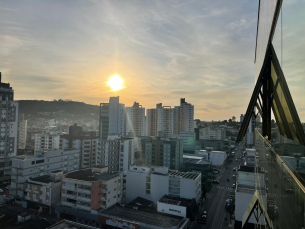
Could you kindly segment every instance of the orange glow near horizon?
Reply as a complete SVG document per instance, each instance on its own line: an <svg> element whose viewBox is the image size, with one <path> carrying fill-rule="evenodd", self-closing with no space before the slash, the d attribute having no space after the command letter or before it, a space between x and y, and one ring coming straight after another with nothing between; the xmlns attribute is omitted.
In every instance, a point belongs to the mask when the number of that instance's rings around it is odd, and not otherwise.
<svg viewBox="0 0 305 229"><path fill-rule="evenodd" d="M117 91L124 88L123 86L124 80L118 75L113 75L108 81L107 83L109 87L110 86L112 89L112 91Z"/></svg>

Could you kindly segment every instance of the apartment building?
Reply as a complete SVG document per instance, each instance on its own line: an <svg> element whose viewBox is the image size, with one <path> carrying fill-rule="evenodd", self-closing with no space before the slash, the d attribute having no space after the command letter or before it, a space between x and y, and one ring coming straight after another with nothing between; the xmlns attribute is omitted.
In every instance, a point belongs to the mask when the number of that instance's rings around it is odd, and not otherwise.
<svg viewBox="0 0 305 229"><path fill-rule="evenodd" d="M119 102L119 96L115 97L110 97L109 102L110 103L101 103L100 106L100 110L99 131L99 136L103 139L107 139L108 134L118 134L122 136L124 136L125 132L125 105L120 103Z"/></svg>
<svg viewBox="0 0 305 229"><path fill-rule="evenodd" d="M60 143L59 145L60 149L66 149L70 148L77 149L80 151L80 168L86 168L94 166L97 164L97 157L99 138L97 135L95 131L83 131L81 127L76 124L75 124L69 127L69 134L61 135L60 138Z"/></svg>
<svg viewBox="0 0 305 229"><path fill-rule="evenodd" d="M58 149L59 149L60 137L60 135L55 134L55 135L48 133L44 133L40 134L36 134L35 137L35 151L45 150Z"/></svg>
<svg viewBox="0 0 305 229"><path fill-rule="evenodd" d="M117 173L109 172L107 167L95 167L87 169L79 170L66 174L63 179L62 186L61 201L61 205L70 207L72 208L90 212L96 212L101 209L106 209L112 206L121 201L122 196L123 178L122 173L116 172Z"/></svg>
<svg viewBox="0 0 305 229"><path fill-rule="evenodd" d="M154 138L146 138L144 151L145 153L145 164L149 165L164 166L168 167L170 169L178 170L182 164L183 162L183 141L179 139L175 138L166 139L162 139L158 137Z"/></svg>
<svg viewBox="0 0 305 229"><path fill-rule="evenodd" d="M145 136L146 134L145 112L145 108L141 107L143 106L136 102L135 101L132 107L126 107L125 110L125 132L126 136L132 136L130 137L139 136Z"/></svg>
<svg viewBox="0 0 305 229"><path fill-rule="evenodd" d="M37 203L38 206L47 206L51 207L52 204L58 203L60 202L61 184L61 180L63 176L63 171L59 170L50 172L49 175L45 175L37 177L28 178L27 182L25 184L25 190L26 194L23 199L30 201L31 202ZM49 213L50 213L51 209L47 208Z"/></svg>
<svg viewBox="0 0 305 229"><path fill-rule="evenodd" d="M188 173L173 171L169 171L168 167L154 166L150 166L144 165L142 166L131 166L126 175L126 201L129 202L138 197L141 197L152 201L156 204L164 195L189 199L195 199L197 202L201 196L201 173Z"/></svg>
<svg viewBox="0 0 305 229"><path fill-rule="evenodd" d="M180 101L180 108L179 106L180 112L180 119L179 123L180 127L178 128L174 128L179 130L178 134L181 132L193 132L194 130L194 106L191 104L186 102L185 99L186 98L181 98Z"/></svg>
<svg viewBox="0 0 305 229"><path fill-rule="evenodd" d="M107 141L102 139L99 142L99 148L97 158L97 165L108 166L109 171L112 172L118 171L122 172L126 172L128 170L129 166L133 164L135 159L135 143L132 138L123 138L118 135L108 135Z"/></svg>
<svg viewBox="0 0 305 229"><path fill-rule="evenodd" d="M200 139L209 140L225 140L226 136L226 129L222 128L218 128L212 129L210 127L206 127L204 128L200 128L199 137Z"/></svg>
<svg viewBox="0 0 305 229"><path fill-rule="evenodd" d="M20 114L19 116L18 123L18 150L24 150L26 146L27 132L27 120L24 119L24 114Z"/></svg>
<svg viewBox="0 0 305 229"><path fill-rule="evenodd" d="M0 139L0 181L6 180L10 180L11 165L11 161L12 157L16 156L18 147L17 143L18 133L18 102L14 102L14 91L12 87L11 87L9 83L2 83L1 78L1 71L0 74L0 97L1 115L0 124L1 128Z"/></svg>
<svg viewBox="0 0 305 229"><path fill-rule="evenodd" d="M79 169L79 160L80 156L79 150L72 149L72 150L68 149L64 150L36 151L33 155L21 155L16 157L12 159L11 180L11 195L20 200L24 198L25 186L26 181L30 178L37 177L49 174L54 171L63 170L64 172L68 172L73 171Z"/></svg>
<svg viewBox="0 0 305 229"><path fill-rule="evenodd" d="M146 112L146 136L157 136L156 119L156 109L147 109Z"/></svg>

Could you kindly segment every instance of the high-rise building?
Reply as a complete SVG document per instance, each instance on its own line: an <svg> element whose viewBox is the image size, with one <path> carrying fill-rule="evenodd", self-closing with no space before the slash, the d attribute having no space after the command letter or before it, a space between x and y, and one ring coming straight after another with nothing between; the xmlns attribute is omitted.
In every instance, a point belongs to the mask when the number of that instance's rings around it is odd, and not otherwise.
<svg viewBox="0 0 305 229"><path fill-rule="evenodd" d="M1 127L0 140L0 181L6 180L10 179L11 169L11 158L17 155L17 151L18 145L17 146L18 130L18 102L14 102L14 92L12 88L9 83L1 83L1 73L0 71L0 96L1 116L0 123Z"/></svg>
<svg viewBox="0 0 305 229"><path fill-rule="evenodd" d="M133 138L123 138L118 135L108 135L108 140L100 139L99 144L99 149L97 157L97 165L107 166L110 172L120 171L121 172L126 172L130 165L134 164L135 152L135 148Z"/></svg>
<svg viewBox="0 0 305 229"><path fill-rule="evenodd" d="M146 112L146 136L157 136L156 123L156 109L147 109Z"/></svg>
<svg viewBox="0 0 305 229"><path fill-rule="evenodd" d="M20 114L19 116L18 125L18 150L24 150L26 146L27 132L27 120L24 119L24 114Z"/></svg>
<svg viewBox="0 0 305 229"><path fill-rule="evenodd" d="M186 102L185 99L186 98L181 98L180 103L180 132L193 132L194 130L194 106L191 104Z"/></svg>
<svg viewBox="0 0 305 229"><path fill-rule="evenodd" d="M244 119L244 115L242 113L240 116L240 123L242 123Z"/></svg>
<svg viewBox="0 0 305 229"><path fill-rule="evenodd" d="M119 96L116 97L110 97L109 102L110 103L101 103L100 106L100 111L99 130L99 134L100 138L105 139L107 139L108 134L119 134L124 137L125 123L125 105L120 103L119 102Z"/></svg>
<svg viewBox="0 0 305 229"><path fill-rule="evenodd" d="M60 138L60 143L59 145L60 149L78 149L80 152L80 168L86 168L94 166L97 164L97 155L99 139L95 131L84 131L83 132L82 127L75 125L69 127L69 134L61 135Z"/></svg>
<svg viewBox="0 0 305 229"><path fill-rule="evenodd" d="M131 107L126 107L125 110L125 120L126 130L125 132L127 136L145 136L146 134L145 112L145 108L142 108L142 105L138 105L140 104L136 102L133 103L135 104Z"/></svg>
<svg viewBox="0 0 305 229"><path fill-rule="evenodd" d="M170 136L172 133L173 135L173 109L171 109L171 106L162 106L162 103L160 103L156 105L156 133L161 132L161 131L165 133L165 135Z"/></svg>

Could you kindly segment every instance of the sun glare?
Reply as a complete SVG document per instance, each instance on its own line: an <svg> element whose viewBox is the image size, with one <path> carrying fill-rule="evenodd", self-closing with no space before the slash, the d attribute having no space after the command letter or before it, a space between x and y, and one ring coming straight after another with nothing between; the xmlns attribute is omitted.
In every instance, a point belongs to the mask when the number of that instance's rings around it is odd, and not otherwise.
<svg viewBox="0 0 305 229"><path fill-rule="evenodd" d="M119 77L121 76L115 75L113 76L109 79L107 83L109 87L110 86L112 89L112 91L116 91L122 89L123 89L123 79L121 78Z"/></svg>

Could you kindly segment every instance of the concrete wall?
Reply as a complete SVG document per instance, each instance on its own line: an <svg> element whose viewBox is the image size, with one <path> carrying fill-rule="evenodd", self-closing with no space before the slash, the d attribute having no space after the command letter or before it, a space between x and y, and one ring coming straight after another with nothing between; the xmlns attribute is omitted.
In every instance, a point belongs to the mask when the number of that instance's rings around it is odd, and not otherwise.
<svg viewBox="0 0 305 229"><path fill-rule="evenodd" d="M169 215L174 215L186 218L187 212L187 208L184 206L170 205L172 204L163 203L158 201L157 204L157 211L162 213L171 214Z"/></svg>

